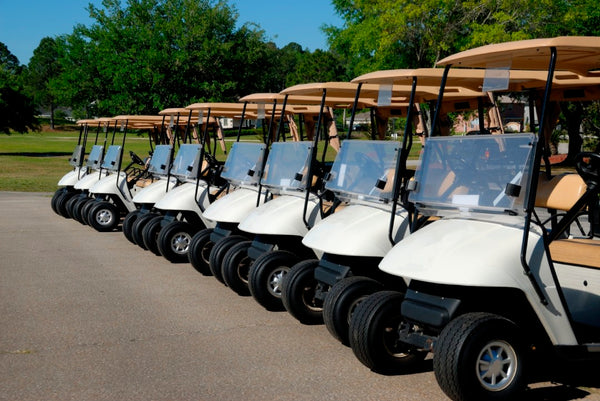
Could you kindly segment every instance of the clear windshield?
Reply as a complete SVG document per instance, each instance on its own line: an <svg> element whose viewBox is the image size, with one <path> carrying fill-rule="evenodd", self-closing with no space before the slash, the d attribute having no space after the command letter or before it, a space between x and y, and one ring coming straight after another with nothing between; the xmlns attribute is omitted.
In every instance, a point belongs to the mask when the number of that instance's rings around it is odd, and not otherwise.
<svg viewBox="0 0 600 401"><path fill-rule="evenodd" d="M175 176L187 178L190 177L195 177L197 173L201 148L199 144L182 144L179 149L175 158L171 170L171 174Z"/></svg>
<svg viewBox="0 0 600 401"><path fill-rule="evenodd" d="M265 170L261 183L265 186L274 189L302 190L306 188L307 177L312 145L308 140L301 142L283 142L273 143L266 163Z"/></svg>
<svg viewBox="0 0 600 401"><path fill-rule="evenodd" d="M77 145L74 150L70 159L69 160L70 165L75 166L75 167L80 166L84 153L84 149L82 145Z"/></svg>
<svg viewBox="0 0 600 401"><path fill-rule="evenodd" d="M531 134L504 135L457 136L428 138L421 157L421 164L415 174L415 189L409 194L409 200L415 202L420 211L427 214L436 214L443 215L461 211L503 212L509 210L515 213L522 212L533 159L533 152L537 137Z"/></svg>
<svg viewBox="0 0 600 401"><path fill-rule="evenodd" d="M261 170L264 154L266 147L263 143L256 143L234 142L223 169L222 177L236 185L244 184L249 185L257 185L262 174Z"/></svg>
<svg viewBox="0 0 600 401"><path fill-rule="evenodd" d="M102 168L110 170L117 170L119 166L119 161L121 154L121 145L111 145L108 149L105 155L104 159L102 163Z"/></svg>
<svg viewBox="0 0 600 401"><path fill-rule="evenodd" d="M160 175L166 175L167 171L168 171L171 153L172 145L157 145L155 148L151 158L148 170L152 173Z"/></svg>
<svg viewBox="0 0 600 401"><path fill-rule="evenodd" d="M86 165L92 169L98 169L101 164L102 160L102 154L104 147L101 145L94 145L89 153Z"/></svg>
<svg viewBox="0 0 600 401"><path fill-rule="evenodd" d="M332 167L330 175L325 187L334 192L341 198L346 200L353 199L364 199L374 201L388 200L392 198L393 180L399 147L399 143L394 141L344 140Z"/></svg>

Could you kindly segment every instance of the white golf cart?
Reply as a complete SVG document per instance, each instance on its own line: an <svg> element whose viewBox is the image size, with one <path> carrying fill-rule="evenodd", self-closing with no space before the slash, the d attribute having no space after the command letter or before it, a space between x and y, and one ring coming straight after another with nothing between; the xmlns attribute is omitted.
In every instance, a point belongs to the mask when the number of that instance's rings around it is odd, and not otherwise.
<svg viewBox="0 0 600 401"><path fill-rule="evenodd" d="M430 351L434 352L433 364L436 378L443 391L453 400L487 400L514 399L528 382L539 380L562 380L559 371L563 365L576 360L598 360L600 337L600 242L593 231L580 230L575 222L582 215L597 207L600 178L600 155L583 152L577 159L577 174L550 175L548 163L545 173L539 174L546 141L531 134L507 134L457 137L432 137L428 139L410 196L420 213L444 216L440 220L416 232L395 246L380 263L380 270L404 279L408 286L407 292L387 291L371 295L356 308L350 324L350 343L356 356L369 367L381 366L382 360L407 368ZM439 62L449 70L450 66L484 68L488 65L527 69L547 70L547 85L543 92L539 131L548 137L547 121L551 121L549 103L554 90L555 70L569 71L576 78L600 67L600 38L564 37L523 41L484 46L451 56ZM504 90L508 87L510 69L501 68L489 72L496 82L484 81L484 86ZM581 96L598 89L583 80L577 92ZM547 220L542 217L545 208L551 211Z"/></svg>

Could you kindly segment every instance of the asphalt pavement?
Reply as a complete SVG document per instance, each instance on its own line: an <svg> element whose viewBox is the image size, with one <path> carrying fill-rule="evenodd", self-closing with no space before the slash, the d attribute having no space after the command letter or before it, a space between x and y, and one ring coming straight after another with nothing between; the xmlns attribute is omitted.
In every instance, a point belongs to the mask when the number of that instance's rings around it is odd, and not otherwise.
<svg viewBox="0 0 600 401"><path fill-rule="evenodd" d="M337 342L323 326L303 326L285 312L268 312L250 297L241 297L212 278L200 275L188 264L172 264L128 242L121 232L99 233L88 227L54 214L50 207L50 194L0 192L0 400L297 400L446 400L436 382L429 358L420 370L409 375L385 376L371 372L356 359L351 350ZM600 400L598 389L581 389L542 383L527 393L530 400Z"/></svg>

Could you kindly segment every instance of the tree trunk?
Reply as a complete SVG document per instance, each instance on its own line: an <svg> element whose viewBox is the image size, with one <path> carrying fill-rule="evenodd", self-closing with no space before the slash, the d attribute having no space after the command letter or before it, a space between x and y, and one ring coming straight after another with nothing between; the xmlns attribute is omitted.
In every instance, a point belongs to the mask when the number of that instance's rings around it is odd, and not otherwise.
<svg viewBox="0 0 600 401"><path fill-rule="evenodd" d="M579 102L573 102L571 110L568 106L568 103L561 103L561 110L566 118L567 130L569 140L568 153L565 162L572 164L576 155L581 151L583 140L581 136L580 129L583 117L583 105Z"/></svg>
<svg viewBox="0 0 600 401"><path fill-rule="evenodd" d="M50 105L50 129L53 130L55 129L54 119L54 115L55 109L54 103L51 102Z"/></svg>

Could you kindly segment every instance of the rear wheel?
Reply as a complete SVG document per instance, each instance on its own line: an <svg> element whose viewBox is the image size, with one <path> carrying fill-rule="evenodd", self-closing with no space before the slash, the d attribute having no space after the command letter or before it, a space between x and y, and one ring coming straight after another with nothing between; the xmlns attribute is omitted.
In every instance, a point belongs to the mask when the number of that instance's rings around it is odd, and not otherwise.
<svg viewBox="0 0 600 401"><path fill-rule="evenodd" d="M112 231L117 228L120 218L120 214L118 208L113 204L106 201L102 201L93 206L90 210L88 216L88 221L91 227L100 232L105 232Z"/></svg>
<svg viewBox="0 0 600 401"><path fill-rule="evenodd" d="M281 295L283 304L286 310L303 324L319 324L323 323L322 309L323 305L321 301L315 298L318 283L314 277L314 272L319 262L316 258L299 262L293 266L283 279Z"/></svg>
<svg viewBox="0 0 600 401"><path fill-rule="evenodd" d="M163 216L158 216L154 215L143 227L142 231L142 235L144 247L146 249L158 256L162 256L161 255L158 245L158 237L162 227Z"/></svg>
<svg viewBox="0 0 600 401"><path fill-rule="evenodd" d="M375 280L361 276L353 276L342 279L332 286L324 302L323 309L323 319L326 327L333 336L345 345L349 345L349 326L352 315L358 305L366 298L370 295L383 289L383 286Z"/></svg>
<svg viewBox="0 0 600 401"><path fill-rule="evenodd" d="M525 355L523 343L523 335L514 323L500 316L487 313L468 313L458 317L447 324L438 337L435 350L433 364L436 380L443 391L453 400L488 400L513 399L526 385L524 372L525 366Z"/></svg>
<svg viewBox="0 0 600 401"><path fill-rule="evenodd" d="M375 372L387 374L394 373L405 373L423 360L427 353L402 342L399 339L398 331L402 320L400 312L400 307L404 297L402 293L391 291L380 291L368 297L358 305L351 317L349 335L349 343L356 357L366 366Z"/></svg>
<svg viewBox="0 0 600 401"><path fill-rule="evenodd" d="M256 259L250 269L249 278L249 288L252 295L256 301L268 310L275 311L285 310L281 297L281 289L283 277L288 273L293 265L298 262L298 256L288 251L278 250L268 252L263 254Z"/></svg>
<svg viewBox="0 0 600 401"><path fill-rule="evenodd" d="M132 234L132 228L133 224L140 214L140 210L136 210L127 214L124 219L122 225L122 229L123 233L129 242L136 244Z"/></svg>
<svg viewBox="0 0 600 401"><path fill-rule="evenodd" d="M158 235L157 243L160 253L168 260L173 263L180 263L187 262L188 260L187 254L189 250L192 237L197 231L192 225L186 222L178 221L173 221L161 229Z"/></svg>
<svg viewBox="0 0 600 401"><path fill-rule="evenodd" d="M224 284L225 283L222 274L222 264L225 254L229 249L230 247L239 242L247 240L248 239L244 237L239 235L232 235L225 237L216 242L210 251L209 262L209 266L212 273L215 278L219 281Z"/></svg>
<svg viewBox="0 0 600 401"><path fill-rule="evenodd" d="M212 274L209 265L209 258L210 252L214 244L210 239L213 229L204 229L195 234L192 238L188 255L188 259L192 265L197 271L206 276L211 276Z"/></svg>
<svg viewBox="0 0 600 401"><path fill-rule="evenodd" d="M250 291L248 287L248 276L250 267L252 263L252 259L248 255L248 251L253 241L243 241L235 244L225 253L222 264L222 274L224 283L239 295L244 296L250 296Z"/></svg>

